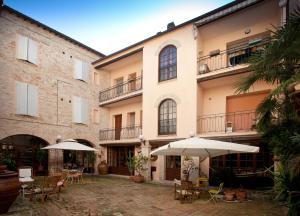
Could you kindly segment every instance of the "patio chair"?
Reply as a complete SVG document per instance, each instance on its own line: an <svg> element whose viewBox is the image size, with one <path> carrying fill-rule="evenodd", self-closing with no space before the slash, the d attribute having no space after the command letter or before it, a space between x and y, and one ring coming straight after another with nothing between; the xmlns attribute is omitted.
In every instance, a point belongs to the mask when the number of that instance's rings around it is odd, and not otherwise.
<svg viewBox="0 0 300 216"><path fill-rule="evenodd" d="M32 187L33 185L34 179L32 178L32 174L33 172L32 167L27 166L25 167L20 167L18 170L19 176L19 180L21 183L22 193L23 199L25 196L25 188L29 187L27 186L29 185L25 183L31 183Z"/></svg>
<svg viewBox="0 0 300 216"><path fill-rule="evenodd" d="M217 195L218 195L222 192L224 183L223 182L221 183L220 184L218 189L212 189L208 190L208 192L210 195L210 200L209 198L208 202L212 200L213 200L215 204L217 201Z"/></svg>
<svg viewBox="0 0 300 216"><path fill-rule="evenodd" d="M57 195L57 198L59 198L59 194L61 190L61 188L63 184L61 181L61 176L49 176L44 183L43 188L42 186L41 199L43 204L49 196L53 195Z"/></svg>

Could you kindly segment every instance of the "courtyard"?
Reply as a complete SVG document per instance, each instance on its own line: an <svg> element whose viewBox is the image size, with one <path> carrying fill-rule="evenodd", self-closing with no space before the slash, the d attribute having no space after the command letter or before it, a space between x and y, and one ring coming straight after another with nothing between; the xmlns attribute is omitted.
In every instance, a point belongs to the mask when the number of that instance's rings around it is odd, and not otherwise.
<svg viewBox="0 0 300 216"><path fill-rule="evenodd" d="M263 196L252 195L251 201L240 203L228 203L220 201L216 204L207 201L209 196L205 194L199 199L192 203L180 204L179 200L174 200L174 187L147 183L140 184L134 183L127 179L112 177L89 176L84 178L84 184L71 184L60 193L60 197L52 196L43 204L37 199L32 202L27 198L18 197L6 215L23 216L35 215L52 216L59 215L63 216L72 215L101 215L105 216L154 215L166 215L170 216L181 215L203 216L222 215L235 215L244 216L248 215L275 216L284 215L284 209Z"/></svg>

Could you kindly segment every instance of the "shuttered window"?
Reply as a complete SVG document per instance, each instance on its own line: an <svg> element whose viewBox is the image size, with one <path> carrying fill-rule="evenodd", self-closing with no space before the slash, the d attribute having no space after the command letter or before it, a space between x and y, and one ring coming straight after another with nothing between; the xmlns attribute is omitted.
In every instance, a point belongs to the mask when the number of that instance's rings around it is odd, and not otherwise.
<svg viewBox="0 0 300 216"><path fill-rule="evenodd" d="M88 104L87 100L80 97L73 96L73 122L76 123L87 124L88 122Z"/></svg>
<svg viewBox="0 0 300 216"><path fill-rule="evenodd" d="M88 63L78 59L74 59L74 79L76 79L81 80L86 82L88 81L89 73L89 65Z"/></svg>
<svg viewBox="0 0 300 216"><path fill-rule="evenodd" d="M37 42L27 37L21 35L17 35L17 44L16 57L19 59L24 60L30 62L34 64L37 64L37 58L38 46Z"/></svg>
<svg viewBox="0 0 300 216"><path fill-rule="evenodd" d="M26 83L18 82L16 84L16 114L33 116L37 116L38 110L38 91L37 86L31 85Z"/></svg>

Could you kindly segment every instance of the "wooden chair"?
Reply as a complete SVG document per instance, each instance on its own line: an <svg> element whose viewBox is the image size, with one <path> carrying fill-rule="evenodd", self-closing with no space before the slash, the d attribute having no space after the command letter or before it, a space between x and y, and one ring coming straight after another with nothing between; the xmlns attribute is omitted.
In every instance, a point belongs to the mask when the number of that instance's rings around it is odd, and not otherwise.
<svg viewBox="0 0 300 216"><path fill-rule="evenodd" d="M181 203L188 202L193 202L195 195L193 185L191 181L182 181L175 179L174 182L174 197L175 199L179 199Z"/></svg>
<svg viewBox="0 0 300 216"><path fill-rule="evenodd" d="M211 197L208 201L208 202L212 200L213 200L215 204L217 201L217 195L218 195L223 191L223 187L224 183L222 182L219 186L219 188L217 189L212 189L208 190L208 194L209 193Z"/></svg>
<svg viewBox="0 0 300 216"><path fill-rule="evenodd" d="M57 198L59 198L59 194L61 190L61 188L63 184L61 181L61 176L48 176L42 188L42 190L41 199L43 204L49 196L53 195L57 195Z"/></svg>

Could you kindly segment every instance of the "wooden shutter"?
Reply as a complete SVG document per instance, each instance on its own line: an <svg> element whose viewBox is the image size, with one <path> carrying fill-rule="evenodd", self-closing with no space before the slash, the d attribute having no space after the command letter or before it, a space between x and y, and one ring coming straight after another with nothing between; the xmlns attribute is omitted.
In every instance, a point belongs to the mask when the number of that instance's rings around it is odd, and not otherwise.
<svg viewBox="0 0 300 216"><path fill-rule="evenodd" d="M18 59L27 60L28 58L28 38L24 36L20 35L17 35L16 52L16 56Z"/></svg>
<svg viewBox="0 0 300 216"><path fill-rule="evenodd" d="M37 42L31 39L28 39L28 61L34 64L37 64L37 58L38 46Z"/></svg>
<svg viewBox="0 0 300 216"><path fill-rule="evenodd" d="M86 99L81 99L81 123L86 124L88 123L89 118L88 103Z"/></svg>
<svg viewBox="0 0 300 216"><path fill-rule="evenodd" d="M82 75L83 71L83 66L82 61L78 59L74 59L74 79L78 79L81 80L83 79Z"/></svg>
<svg viewBox="0 0 300 216"><path fill-rule="evenodd" d="M73 96L73 101L72 99L73 107L73 122L78 123L82 123L81 120L81 112L82 114L81 107L81 98L79 97Z"/></svg>
<svg viewBox="0 0 300 216"><path fill-rule="evenodd" d="M38 114L38 91L37 86L32 85L28 84L27 101L27 114L31 116L37 116Z"/></svg>
<svg viewBox="0 0 300 216"><path fill-rule="evenodd" d="M27 84L25 83L17 82L16 85L16 114L27 115Z"/></svg>
<svg viewBox="0 0 300 216"><path fill-rule="evenodd" d="M89 78L89 64L87 62L83 62L82 65L82 79L83 81L88 82Z"/></svg>

